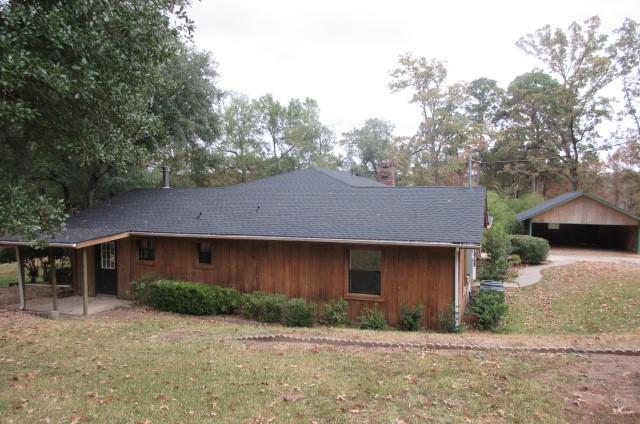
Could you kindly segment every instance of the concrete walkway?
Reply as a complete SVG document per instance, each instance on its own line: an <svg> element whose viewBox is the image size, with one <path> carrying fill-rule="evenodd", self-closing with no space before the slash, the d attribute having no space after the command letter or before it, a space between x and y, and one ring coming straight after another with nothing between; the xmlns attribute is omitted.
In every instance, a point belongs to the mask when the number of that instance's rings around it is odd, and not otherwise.
<svg viewBox="0 0 640 424"><path fill-rule="evenodd" d="M127 300L121 299L111 295L98 295L94 297L89 297L88 312L91 315L111 310L120 307L130 307L133 303ZM70 296L57 299L58 313L62 315L83 316L83 296ZM27 301L26 308L27 311L35 312L41 314L48 314L52 309L52 297L40 298Z"/></svg>
<svg viewBox="0 0 640 424"><path fill-rule="evenodd" d="M568 248L552 248L550 250L547 263L539 265L525 266L519 270L519 274L515 281L514 287L525 287L535 284L541 280L542 276L541 271L550 267L567 265L572 263L581 262L599 262L630 263L640 265L640 255L636 254L616 251L596 250Z"/></svg>

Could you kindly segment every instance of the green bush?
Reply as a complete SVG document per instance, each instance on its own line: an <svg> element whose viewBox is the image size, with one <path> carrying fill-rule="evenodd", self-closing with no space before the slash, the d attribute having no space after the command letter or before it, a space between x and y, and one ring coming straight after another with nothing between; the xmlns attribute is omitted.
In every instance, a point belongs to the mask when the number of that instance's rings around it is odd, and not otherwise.
<svg viewBox="0 0 640 424"><path fill-rule="evenodd" d="M439 330L448 333L460 333L464 330L464 326L462 324L458 325L455 319L455 312L454 305L451 304L447 306L446 311L442 312L442 311L438 313L438 326Z"/></svg>
<svg viewBox="0 0 640 424"><path fill-rule="evenodd" d="M212 293L211 287L203 284L183 282L179 281L162 280L149 283L149 300L151 305L159 310L196 315L201 315L214 314L216 311L215 302Z"/></svg>
<svg viewBox="0 0 640 424"><path fill-rule="evenodd" d="M508 310L508 306L505 302L504 297L504 293L492 290L479 290L478 294L474 297L470 306L470 314L473 318L473 322L475 327L482 330L495 330Z"/></svg>
<svg viewBox="0 0 640 424"><path fill-rule="evenodd" d="M150 279L144 279L132 281L130 287L131 299L136 302L140 304L150 304L150 292L151 290L150 285L156 280Z"/></svg>
<svg viewBox="0 0 640 424"><path fill-rule="evenodd" d="M143 279L131 283L131 298L139 303L149 304L158 309L166 311L197 315L218 314L230 314L240 307L241 294L235 289L190 282L163 280L154 281L147 279Z"/></svg>
<svg viewBox="0 0 640 424"><path fill-rule="evenodd" d="M336 301L330 302L325 303L323 308L322 319L321 318L322 323L331 326L347 326L350 322L347 311L349 305L347 301L343 299L337 299Z"/></svg>
<svg viewBox="0 0 640 424"><path fill-rule="evenodd" d="M215 313L222 314L231 314L241 307L242 299L242 294L237 290L233 288L214 286L210 286L212 299L215 306Z"/></svg>
<svg viewBox="0 0 640 424"><path fill-rule="evenodd" d="M488 254L488 259L482 261L480 265L479 276L480 279L488 279L501 280L504 278L509 267L508 255L510 250L510 245L509 240L505 233L498 227L493 227L484 231L482 243L482 249Z"/></svg>
<svg viewBox="0 0 640 424"><path fill-rule="evenodd" d="M282 312L282 323L287 326L298 327L311 327L314 325L316 316L316 305L299 298L291 299L284 305Z"/></svg>
<svg viewBox="0 0 640 424"><path fill-rule="evenodd" d="M376 309L365 309L362 313L358 318L360 324L360 328L362 329L383 330L387 325L383 312Z"/></svg>
<svg viewBox="0 0 640 424"><path fill-rule="evenodd" d="M508 262L510 266L516 266L522 264L522 261L519 255L515 254L512 254L508 256Z"/></svg>
<svg viewBox="0 0 640 424"><path fill-rule="evenodd" d="M423 315L423 305L418 305L412 309L403 304L401 310L399 324L399 329L403 331L415 331L419 330L421 322Z"/></svg>
<svg viewBox="0 0 640 424"><path fill-rule="evenodd" d="M273 323L274 322L280 322L282 317L282 313L284 306L287 302L287 296L283 294L270 294L262 292L254 292L249 294L244 294L242 301L242 314L248 318L263 322Z"/></svg>
<svg viewBox="0 0 640 424"><path fill-rule="evenodd" d="M549 245L548 241L542 238L525 235L513 235L510 237L511 249L511 253L516 254L520 257L523 263L530 264L538 264L544 262L547 258L549 250Z"/></svg>

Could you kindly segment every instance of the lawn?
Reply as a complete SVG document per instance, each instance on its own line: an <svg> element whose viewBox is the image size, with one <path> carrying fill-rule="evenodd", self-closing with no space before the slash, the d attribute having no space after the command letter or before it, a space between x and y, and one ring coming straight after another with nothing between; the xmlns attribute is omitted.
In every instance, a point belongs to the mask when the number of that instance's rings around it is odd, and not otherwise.
<svg viewBox="0 0 640 424"><path fill-rule="evenodd" d="M507 301L510 308L505 324L505 332L533 334L586 334L609 333L637 333L640 329L640 266L629 264L621 264L586 262L559 267L549 268L543 272L543 280L534 286L507 291Z"/></svg>
<svg viewBox="0 0 640 424"><path fill-rule="evenodd" d="M135 309L109 313L83 320L52 321L13 312L0 313L0 422L64 422L157 423L238 422L255 423L278 422L377 422L381 423L442 422L513 422L544 423L588 421L633 422L623 393L612 393L607 378L593 379L587 374L612 369L620 390L629 386L633 397L633 376L621 376L619 367L639 369L636 358L621 357L593 358L577 355L506 354L474 352L421 351L417 349L367 349L304 344L248 343L235 340L236 335L286 330L233 319L201 319ZM584 406L589 396L599 396L593 408Z"/></svg>
<svg viewBox="0 0 640 424"><path fill-rule="evenodd" d="M6 287L11 283L17 282L17 278L16 265L15 263L6 263L4 264L0 264L0 288Z"/></svg>

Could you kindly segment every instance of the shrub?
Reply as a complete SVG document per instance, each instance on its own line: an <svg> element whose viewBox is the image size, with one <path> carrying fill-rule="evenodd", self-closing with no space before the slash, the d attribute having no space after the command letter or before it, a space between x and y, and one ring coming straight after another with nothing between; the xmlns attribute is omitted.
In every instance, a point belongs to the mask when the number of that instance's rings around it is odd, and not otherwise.
<svg viewBox="0 0 640 424"><path fill-rule="evenodd" d="M462 324L458 325L455 319L455 312L454 305L449 304L444 312L440 311L438 314L438 326L439 330L444 332L451 333L460 333L464 330L464 326Z"/></svg>
<svg viewBox="0 0 640 424"><path fill-rule="evenodd" d="M166 311L197 315L216 314L229 314L240 307L241 294L235 289L190 282L163 280L154 281L149 279L142 279L131 283L131 293L132 299L141 304L149 304L158 309Z"/></svg>
<svg viewBox="0 0 640 424"><path fill-rule="evenodd" d="M222 314L230 314L237 310L241 307L242 299L242 295L238 290L231 288L215 286L209 286L211 290L212 301L214 302L215 313Z"/></svg>
<svg viewBox="0 0 640 424"><path fill-rule="evenodd" d="M508 261L510 266L516 266L521 264L522 262L522 261L519 255L515 254L512 254L508 256Z"/></svg>
<svg viewBox="0 0 640 424"><path fill-rule="evenodd" d="M384 316L383 312L376 309L365 309L362 313L358 318L360 324L360 328L363 329L381 330L385 328L387 324Z"/></svg>
<svg viewBox="0 0 640 424"><path fill-rule="evenodd" d="M504 293L492 290L483 289L479 291L473 300L470 306L470 313L474 320L474 326L479 329L484 330L495 330L508 309L508 305L504 301Z"/></svg>
<svg viewBox="0 0 640 424"><path fill-rule="evenodd" d="M130 287L131 299L136 302L140 304L150 304L150 285L155 281L151 279L144 279L132 281Z"/></svg>
<svg viewBox="0 0 640 424"><path fill-rule="evenodd" d="M525 235L513 235L510 237L511 249L511 253L519 255L523 263L530 264L537 264L545 261L547 257L549 249L549 245L548 241L542 238Z"/></svg>
<svg viewBox="0 0 640 424"><path fill-rule="evenodd" d="M481 263L479 274L479 279L489 279L502 280L504 277L509 267L508 256L510 248L509 240L505 233L496 226L484 231L482 243L482 249L487 253L488 258Z"/></svg>
<svg viewBox="0 0 640 424"><path fill-rule="evenodd" d="M348 325L350 321L348 317L347 310L349 305L347 301L343 299L338 299L332 302L328 302L324 304L322 316L322 323L332 326L343 326Z"/></svg>
<svg viewBox="0 0 640 424"><path fill-rule="evenodd" d="M403 304L401 309L399 325L399 329L403 331L416 331L420 328L420 324L423 316L423 305L418 305L412 309Z"/></svg>
<svg viewBox="0 0 640 424"><path fill-rule="evenodd" d="M316 305L299 298L294 299L290 299L284 306L282 310L282 323L287 326L300 327L311 327L315 324L316 310Z"/></svg>
<svg viewBox="0 0 640 424"><path fill-rule="evenodd" d="M182 282L178 281L161 280L149 283L149 300L151 305L156 308L165 311L196 315L214 314L216 310L211 288L203 284Z"/></svg>
<svg viewBox="0 0 640 424"><path fill-rule="evenodd" d="M280 294L270 294L262 292L252 292L254 293L244 295L242 301L242 311L243 315L249 318L268 323L277 322L281 321L283 308L287 301L286 295Z"/></svg>

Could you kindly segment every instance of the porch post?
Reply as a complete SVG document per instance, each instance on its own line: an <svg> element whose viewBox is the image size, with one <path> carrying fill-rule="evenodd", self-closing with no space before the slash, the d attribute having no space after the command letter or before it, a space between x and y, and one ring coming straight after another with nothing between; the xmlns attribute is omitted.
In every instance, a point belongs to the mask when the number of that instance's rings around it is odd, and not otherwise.
<svg viewBox="0 0 640 424"><path fill-rule="evenodd" d="M22 266L22 259L20 255L20 251L18 246L16 246L15 249L17 268L18 287L20 299L20 307L23 311L26 307L26 298L24 290L24 286Z"/></svg>
<svg viewBox="0 0 640 424"><path fill-rule="evenodd" d="M48 257L50 273L50 280L52 288L52 293L53 311L58 311L57 304L57 279L56 272L55 255L50 247Z"/></svg>
<svg viewBox="0 0 640 424"><path fill-rule="evenodd" d="M456 326L460 326L460 310L459 287L459 277L460 279L459 270L459 262L460 250L457 246L454 250L454 303L454 321Z"/></svg>
<svg viewBox="0 0 640 424"><path fill-rule="evenodd" d="M528 230L529 236L532 236L532 228L533 224L531 220L531 218L528 222Z"/></svg>
<svg viewBox="0 0 640 424"><path fill-rule="evenodd" d="M83 314L86 318L88 315L88 283L87 260L87 253L85 247L82 252L83 256Z"/></svg>

